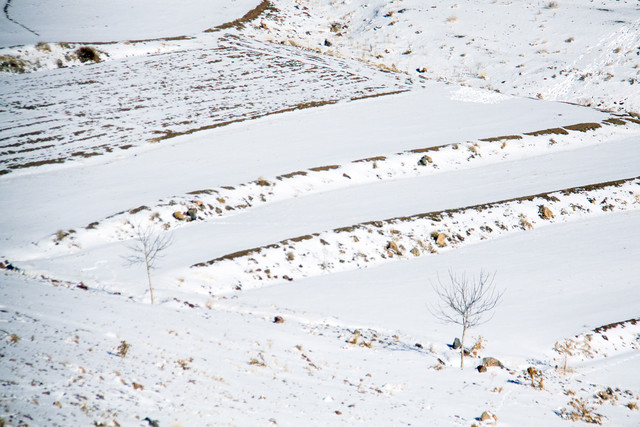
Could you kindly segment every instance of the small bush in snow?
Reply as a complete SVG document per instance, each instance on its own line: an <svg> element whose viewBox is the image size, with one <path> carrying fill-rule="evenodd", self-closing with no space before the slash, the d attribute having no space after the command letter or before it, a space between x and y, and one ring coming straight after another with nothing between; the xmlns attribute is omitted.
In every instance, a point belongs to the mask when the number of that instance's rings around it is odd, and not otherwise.
<svg viewBox="0 0 640 427"><path fill-rule="evenodd" d="M130 344L128 343L124 340L123 339L117 349L118 353L119 356L125 358L130 348Z"/></svg>

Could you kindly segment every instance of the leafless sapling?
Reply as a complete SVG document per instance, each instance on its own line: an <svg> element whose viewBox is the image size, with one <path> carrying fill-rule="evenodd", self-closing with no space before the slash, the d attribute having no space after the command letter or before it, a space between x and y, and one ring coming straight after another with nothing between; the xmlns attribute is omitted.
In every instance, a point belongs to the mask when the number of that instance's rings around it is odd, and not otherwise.
<svg viewBox="0 0 640 427"><path fill-rule="evenodd" d="M145 226L139 225L135 228L134 235L134 242L130 247L132 254L124 258L129 265L144 264L146 268L151 300L151 303L154 304L154 296L151 275L151 271L155 266L156 262L162 257L162 253L170 246L172 242L171 235L167 234L162 234L158 232L151 226Z"/></svg>
<svg viewBox="0 0 640 427"><path fill-rule="evenodd" d="M501 299L503 292L496 289L494 282L495 273L491 274L481 271L477 278L469 279L465 273L457 274L450 270L448 283L442 283L439 278L434 290L439 298L439 303L433 307L432 312L438 319L446 323L454 323L462 326L462 332L460 352L461 368L464 367L465 338L468 329L486 322L491 319L483 319L485 315L494 309Z"/></svg>

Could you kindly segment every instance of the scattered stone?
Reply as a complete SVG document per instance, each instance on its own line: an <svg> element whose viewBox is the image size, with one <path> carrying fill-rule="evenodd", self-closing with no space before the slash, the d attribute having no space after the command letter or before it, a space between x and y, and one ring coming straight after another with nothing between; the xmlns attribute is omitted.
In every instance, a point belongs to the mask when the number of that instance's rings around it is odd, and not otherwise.
<svg viewBox="0 0 640 427"><path fill-rule="evenodd" d="M185 219L185 217L184 213L180 212L181 211L177 211L173 213L173 217L176 219L181 220L181 221Z"/></svg>
<svg viewBox="0 0 640 427"><path fill-rule="evenodd" d="M399 248L396 242L392 241L391 241L387 244L386 249L395 253L399 255L402 255L402 253Z"/></svg>
<svg viewBox="0 0 640 427"><path fill-rule="evenodd" d="M487 367L492 367L496 366L502 368L504 368L504 366L499 360L492 357L486 357L482 359L482 366Z"/></svg>
<svg viewBox="0 0 640 427"><path fill-rule="evenodd" d="M453 348L455 350L459 349L461 346L461 342L459 338L455 338L453 344L452 343L451 348Z"/></svg>
<svg viewBox="0 0 640 427"><path fill-rule="evenodd" d="M325 39L324 44L324 46L329 47L333 46L332 45L332 44L329 40Z"/></svg>
<svg viewBox="0 0 640 427"><path fill-rule="evenodd" d="M480 417L479 420L482 421L493 421L493 422L497 421L497 416L494 414L488 411L484 411Z"/></svg>
<svg viewBox="0 0 640 427"><path fill-rule="evenodd" d="M433 163L433 161L431 157L427 155L425 155L419 160L418 164L423 166L427 166L428 164Z"/></svg>
<svg viewBox="0 0 640 427"><path fill-rule="evenodd" d="M415 346L416 348L423 349L423 347L420 343L416 343Z"/></svg>
<svg viewBox="0 0 640 427"><path fill-rule="evenodd" d="M193 221L197 219L197 209L195 208L190 208L189 210L188 208L187 214L190 218Z"/></svg>
<svg viewBox="0 0 640 427"><path fill-rule="evenodd" d="M487 367L483 365L478 365L476 369L478 370L478 372L482 373L487 372Z"/></svg>
<svg viewBox="0 0 640 427"><path fill-rule="evenodd" d="M280 316L275 316L273 322L274 323L278 324L283 323L284 323L284 319Z"/></svg>
<svg viewBox="0 0 640 427"><path fill-rule="evenodd" d="M441 247L447 246L446 245L446 235L442 233L439 233L436 239L436 244Z"/></svg>
<svg viewBox="0 0 640 427"><path fill-rule="evenodd" d="M554 217L553 213L549 208L544 205L541 205L539 208L539 216L543 219L550 219Z"/></svg>
<svg viewBox="0 0 640 427"><path fill-rule="evenodd" d="M411 251L412 254L417 257L418 256L420 256L420 251L418 247L414 247Z"/></svg>
<svg viewBox="0 0 640 427"><path fill-rule="evenodd" d="M154 420L149 418L150 417L145 417L143 421L146 421L150 427L159 427L159 423L158 420Z"/></svg>

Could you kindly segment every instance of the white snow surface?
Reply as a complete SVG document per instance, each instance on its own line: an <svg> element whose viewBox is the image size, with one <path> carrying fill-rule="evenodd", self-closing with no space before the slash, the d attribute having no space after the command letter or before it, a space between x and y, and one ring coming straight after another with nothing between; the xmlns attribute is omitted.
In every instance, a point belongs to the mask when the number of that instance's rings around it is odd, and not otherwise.
<svg viewBox="0 0 640 427"><path fill-rule="evenodd" d="M0 46L26 45L41 42L106 42L163 38L186 36L235 20L260 3L259 0L244 0L222 1L198 0L173 1L169 0L138 0L134 1L122 0L99 1L79 0L5 0L5 12L0 18Z"/></svg>
<svg viewBox="0 0 640 427"><path fill-rule="evenodd" d="M1 73L0 82L0 424L39 426L101 425L108 426L310 425L561 426L594 422L615 426L637 426L640 421L640 158L637 77L639 8L631 1L489 2L270 0L258 17L237 27L201 32L244 15L259 1L97 3L61 0L42 3L12 0L0 28L1 55L27 60L25 74ZM487 271L503 295L495 310L467 333L465 367L460 370L460 352L449 347L462 328L437 319L435 285L448 283L450 273L475 277ZM138 226L172 240L148 276L143 265L128 265ZM99 51L101 63L82 62L72 54L85 42L156 38L136 43L88 44ZM502 365L476 370L486 356L498 359Z"/></svg>

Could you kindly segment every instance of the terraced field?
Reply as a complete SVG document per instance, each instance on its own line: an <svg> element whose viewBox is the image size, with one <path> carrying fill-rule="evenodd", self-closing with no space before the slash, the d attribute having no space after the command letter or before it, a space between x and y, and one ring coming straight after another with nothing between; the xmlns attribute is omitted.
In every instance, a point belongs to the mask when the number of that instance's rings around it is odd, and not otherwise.
<svg viewBox="0 0 640 427"><path fill-rule="evenodd" d="M0 74L0 359L0 425L291 425L380 424L487 425L498 419L508 425L568 425L569 420L634 426L640 401L638 312L640 264L640 119L619 102L637 102L617 89L632 84L608 79L585 102L617 107L605 111L581 105L504 94L486 87L512 88L511 82L469 76L448 62L431 71L410 69L435 55L421 48L406 49L389 37L411 31L411 40L421 40L425 17L443 27L442 38L462 50L471 36L451 28L458 19L438 2L428 7L413 0L334 3L266 1L235 22L173 41L167 50L23 74ZM449 343L461 332L456 325L437 323L432 311L439 298L434 289L449 273L489 271L502 293L491 322L477 326L466 356ZM126 263L136 251L140 229L170 241L153 267ZM632 41L625 31L640 21L607 23L597 9L599 30L614 26L624 44L620 75L631 76ZM514 29L536 23L561 25L565 10L551 4L519 18ZM491 39L474 39L467 64L500 51L494 43L511 32L493 28ZM527 91L543 86L547 95L566 86L549 84L546 71L522 75ZM473 6L505 18L521 5L506 3ZM368 49L360 37L373 31L384 43ZM510 46L509 61L520 63L517 43ZM635 10L626 1L611 16ZM513 73L503 62L497 75ZM578 82L581 97L589 86ZM130 45L114 43L111 52ZM589 63L589 55L572 60ZM460 357L470 362L459 370ZM605 100L606 86L615 92Z"/></svg>
<svg viewBox="0 0 640 427"><path fill-rule="evenodd" d="M407 90L412 82L404 76L381 72L353 61L321 56L293 48L268 44L228 34L210 40L211 48L195 49L114 61L54 71L14 75L4 73L0 75L0 174L23 168L56 163L124 150L173 137L281 112L333 103L338 101Z"/></svg>

